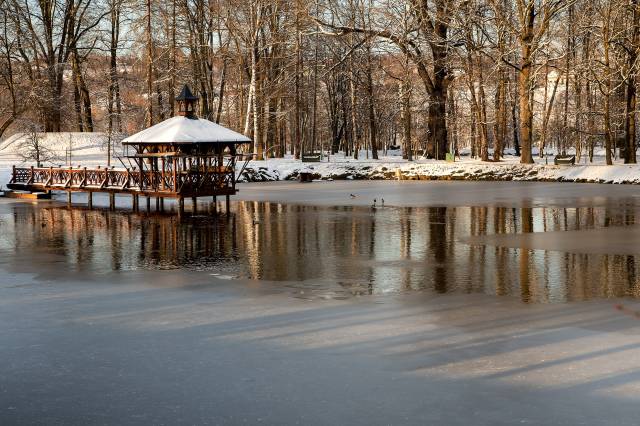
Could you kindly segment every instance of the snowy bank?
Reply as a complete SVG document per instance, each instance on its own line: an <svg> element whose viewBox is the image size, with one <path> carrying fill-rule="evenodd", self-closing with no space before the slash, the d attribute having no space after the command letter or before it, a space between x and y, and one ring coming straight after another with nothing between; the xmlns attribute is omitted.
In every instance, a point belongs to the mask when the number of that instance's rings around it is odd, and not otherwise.
<svg viewBox="0 0 640 426"><path fill-rule="evenodd" d="M526 165L518 163L517 156L498 163L485 163L468 159L452 163L423 160L411 162L386 158L378 161L354 160L338 160L316 163L304 163L291 159L270 159L266 161L251 161L238 180L246 182L258 182L297 179L300 173L310 173L314 179L327 180L458 180L491 181L558 181L592 183L640 184L640 165L588 165L560 166L541 164Z"/></svg>

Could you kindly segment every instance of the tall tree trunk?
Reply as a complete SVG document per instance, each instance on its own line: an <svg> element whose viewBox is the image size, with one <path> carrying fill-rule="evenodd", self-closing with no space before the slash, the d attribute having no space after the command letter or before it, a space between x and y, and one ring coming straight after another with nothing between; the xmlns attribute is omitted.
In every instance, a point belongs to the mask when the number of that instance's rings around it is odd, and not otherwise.
<svg viewBox="0 0 640 426"><path fill-rule="evenodd" d="M479 115L481 135L481 161L489 161L488 144L488 132L486 108L486 101L484 89L484 74L482 68L482 64L481 57L477 57L479 83L478 88L478 95L480 104L479 107Z"/></svg>
<svg viewBox="0 0 640 426"><path fill-rule="evenodd" d="M253 94L251 105L253 118L253 127L254 155L254 160L264 160L263 151L263 143L261 131L262 128L261 121L263 117L261 113L262 106L261 102L262 100L260 90L260 83L258 75L257 52L257 46L251 51L253 52L252 56L251 71L252 76L251 87L254 90L250 90Z"/></svg>
<svg viewBox="0 0 640 426"><path fill-rule="evenodd" d="M412 137L411 134L411 123L412 119L411 114L411 94L410 83L408 73L407 71L403 80L400 85L401 116L402 128L402 144L403 158L409 161L413 161L413 156L411 142ZM408 71L408 63L405 61L405 67Z"/></svg>
<svg viewBox="0 0 640 426"><path fill-rule="evenodd" d="M505 144L507 125L507 111L506 98L507 72L505 64L500 60L497 65L498 67L498 79L496 92L494 100L494 109L496 115L494 129L494 146L493 161L500 161ZM505 31L501 30L498 34L498 51L505 58L507 54L506 43L506 36Z"/></svg>
<svg viewBox="0 0 640 426"><path fill-rule="evenodd" d="M373 159L378 159L378 152L376 134L377 133L375 111L375 100L373 82L372 74L371 53L370 46L368 46L367 53L367 82L369 129L370 145Z"/></svg>
<svg viewBox="0 0 640 426"><path fill-rule="evenodd" d="M176 55L177 44L176 37L176 4L177 0L172 0L171 7L172 5L171 20L171 29L169 59L170 63L169 76L170 77L168 93L169 99L168 99L171 117L175 116L175 106L176 102L175 98L176 80L176 68L177 64Z"/></svg>
<svg viewBox="0 0 640 426"><path fill-rule="evenodd" d="M531 108L532 84L531 78L532 58L532 45L534 34L535 7L533 2L528 2L529 4L524 17L523 27L520 34L521 54L520 70L518 76L520 124L521 163L528 164L533 163L532 152L533 126L533 114Z"/></svg>
<svg viewBox="0 0 640 426"><path fill-rule="evenodd" d="M277 153L276 153L275 149L278 144L277 139L277 117L278 113L277 109L278 103L277 99L268 98L266 110L268 114L266 118L267 123L266 140L266 145L267 149L272 149L268 154L267 152L267 157L275 157Z"/></svg>
<svg viewBox="0 0 640 426"><path fill-rule="evenodd" d="M314 152L317 148L317 100L318 78L318 53L319 35L319 31L317 31L315 36L314 51L313 78L312 112L311 135L311 152ZM318 14L318 4L316 1L316 14Z"/></svg>
<svg viewBox="0 0 640 426"><path fill-rule="evenodd" d="M604 63L605 73L604 113L605 153L606 165L613 165L612 158L611 115L610 106L610 101L612 90L612 81L610 65L610 23L611 6L609 3L606 19L602 26Z"/></svg>
<svg viewBox="0 0 640 426"><path fill-rule="evenodd" d="M80 93L77 83L76 72L75 68L72 68L73 91L74 97L74 107L76 119L76 127L78 132L83 132L84 130Z"/></svg>
<svg viewBox="0 0 640 426"><path fill-rule="evenodd" d="M76 76L78 80L78 87L80 91L80 95L82 103L83 109L83 118L85 126L85 131L89 132L93 132L93 127L92 106L89 91L83 76L82 71L79 60L74 59L74 62L76 62L77 72ZM72 55L75 59L77 56L77 51Z"/></svg>
<svg viewBox="0 0 640 426"><path fill-rule="evenodd" d="M519 103L518 94L518 90L514 87L511 91L512 100L511 109L512 126L513 140L513 144L516 156L520 156L521 154L519 138L519 129L520 127L518 121L517 107Z"/></svg>
<svg viewBox="0 0 640 426"><path fill-rule="evenodd" d="M226 80L227 67L228 61L226 55L223 59L223 64L221 72L218 93L218 101L215 122L218 123L220 122L221 116L223 109L224 94L225 90Z"/></svg>
<svg viewBox="0 0 640 426"><path fill-rule="evenodd" d="M151 0L146 0L146 32L147 54L147 88L146 111L146 121L145 123L146 127L152 126L154 122L153 115L153 65L154 57L153 59L152 33L151 16L152 18Z"/></svg>
<svg viewBox="0 0 640 426"><path fill-rule="evenodd" d="M298 2L296 0L295 11L296 16L295 19L295 67L294 86L295 94L294 117L294 139L292 145L293 154L295 159L300 159L302 139L301 130L301 104L300 89L301 57L300 35Z"/></svg>
<svg viewBox="0 0 640 426"><path fill-rule="evenodd" d="M566 150L569 145L570 130L568 126L569 107L570 75L570 68L573 49L573 7L571 4L569 7L567 21L568 25L565 62L565 84L564 103L563 132L561 153L566 153Z"/></svg>
<svg viewBox="0 0 640 426"><path fill-rule="evenodd" d="M560 75L557 75L548 104L545 102L544 109L545 107L542 126L541 135L539 146L539 154L540 158L543 158L546 147L548 125L558 87L560 79ZM545 85L549 84L545 81ZM547 75L547 81L548 79L548 73ZM546 93L546 87L545 90Z"/></svg>
<svg viewBox="0 0 640 426"><path fill-rule="evenodd" d="M360 137L358 123L356 114L356 110L357 106L355 81L356 75L352 65L350 68L350 107L352 128L353 138L353 155L354 159L358 159L359 155L360 141Z"/></svg>
<svg viewBox="0 0 640 426"><path fill-rule="evenodd" d="M629 75L627 81L625 128L625 163L636 163L636 106L637 102L636 85L637 67L638 49L640 49L640 13L638 0L630 0L630 6L632 9L632 33L631 44L628 55L628 59Z"/></svg>

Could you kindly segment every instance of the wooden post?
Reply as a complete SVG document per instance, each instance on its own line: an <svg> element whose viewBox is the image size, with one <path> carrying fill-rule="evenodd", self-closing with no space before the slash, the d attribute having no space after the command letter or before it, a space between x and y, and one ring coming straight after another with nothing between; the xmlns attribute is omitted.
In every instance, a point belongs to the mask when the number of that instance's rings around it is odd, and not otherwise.
<svg viewBox="0 0 640 426"><path fill-rule="evenodd" d="M160 197L157 197L156 195L156 207L155 205L156 211L158 211L160 210Z"/></svg>
<svg viewBox="0 0 640 426"><path fill-rule="evenodd" d="M115 210L115 193L111 192L109 194L109 206L110 210Z"/></svg>
<svg viewBox="0 0 640 426"><path fill-rule="evenodd" d="M172 163L173 163L173 171L172 169L173 175L173 187L170 189L174 192L177 192L179 188L177 180L177 160L174 156Z"/></svg>
<svg viewBox="0 0 640 426"><path fill-rule="evenodd" d="M71 191L67 191L67 203L70 207L71 205L72 199L71 195Z"/></svg>
<svg viewBox="0 0 640 426"><path fill-rule="evenodd" d="M88 208L91 209L93 208L93 193L94 192L90 191L88 193Z"/></svg>
<svg viewBox="0 0 640 426"><path fill-rule="evenodd" d="M184 213L184 199L183 197L179 197L179 201L178 199L179 205L179 213L182 214Z"/></svg>
<svg viewBox="0 0 640 426"><path fill-rule="evenodd" d="M164 190L165 190L165 158L163 157L161 157L161 168L162 166L161 175L161 189Z"/></svg>
<svg viewBox="0 0 640 426"><path fill-rule="evenodd" d="M229 213L230 211L230 195L226 195L226 201L225 199L226 209L226 213Z"/></svg>
<svg viewBox="0 0 640 426"><path fill-rule="evenodd" d="M197 211L197 197L192 197L192 207L193 213L196 213Z"/></svg>
<svg viewBox="0 0 640 426"><path fill-rule="evenodd" d="M151 198L150 196L146 196L146 208L147 212L150 212L151 208Z"/></svg>
<svg viewBox="0 0 640 426"><path fill-rule="evenodd" d="M139 208L139 195L134 193L133 195L132 193L132 202L133 210L134 212L138 212Z"/></svg>

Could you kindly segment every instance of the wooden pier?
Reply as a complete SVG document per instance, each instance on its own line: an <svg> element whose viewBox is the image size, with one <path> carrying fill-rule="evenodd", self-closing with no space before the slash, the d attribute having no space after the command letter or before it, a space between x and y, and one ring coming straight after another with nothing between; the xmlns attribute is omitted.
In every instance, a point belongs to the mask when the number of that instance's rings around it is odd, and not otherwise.
<svg viewBox="0 0 640 426"><path fill-rule="evenodd" d="M199 197L211 197L224 196L228 199L237 193L235 174L235 166L239 160L246 164L249 156L238 155L227 160L227 165L222 167L203 167L186 171L154 171L146 170L142 172L136 169L52 167L41 168L31 167L25 168L13 167L11 178L7 187L13 190L33 192L67 191L70 203L70 193L75 192L83 192L88 194L88 207L93 208L93 193L110 193L110 207L115 208L114 194L128 194L132 196L132 206L134 210L139 210L139 196L147 197L147 204L150 208L151 198L156 198L156 207L160 210L163 206L164 198L177 198L180 208L184 209L184 198L190 198L195 201Z"/></svg>

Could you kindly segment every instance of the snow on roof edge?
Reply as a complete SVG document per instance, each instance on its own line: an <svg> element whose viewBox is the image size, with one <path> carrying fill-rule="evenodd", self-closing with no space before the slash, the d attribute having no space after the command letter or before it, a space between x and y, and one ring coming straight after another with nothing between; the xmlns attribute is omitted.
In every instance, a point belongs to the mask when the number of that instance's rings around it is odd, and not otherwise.
<svg viewBox="0 0 640 426"><path fill-rule="evenodd" d="M134 134L124 139L121 143L126 144L148 143L153 144L167 143L178 144L221 143L250 143L251 139L239 133L211 121L197 118L196 119L179 116L175 116Z"/></svg>

